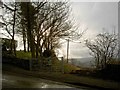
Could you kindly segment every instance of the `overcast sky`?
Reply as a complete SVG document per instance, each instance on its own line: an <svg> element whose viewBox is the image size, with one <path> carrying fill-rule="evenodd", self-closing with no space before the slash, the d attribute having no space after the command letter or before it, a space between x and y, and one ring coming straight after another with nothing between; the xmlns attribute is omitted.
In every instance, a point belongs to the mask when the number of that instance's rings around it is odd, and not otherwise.
<svg viewBox="0 0 120 90"><path fill-rule="evenodd" d="M103 32L113 32L113 31L115 28L117 33L118 29L118 3L116 2L71 2L72 13L71 11L73 18L74 16L75 22L76 24L80 26L79 30L84 30L82 29L88 28L88 29L85 34L83 38L81 38L81 43L82 41L81 45L80 43L76 43L70 42L70 45L69 58L80 58L89 57L90 55L89 56L89 51L85 46L83 43L84 40L87 39L94 39L97 34ZM66 57L66 52L67 46L66 48L67 44L65 42L62 46L61 50L61 54L64 54ZM105 28L105 30L102 29Z"/></svg>

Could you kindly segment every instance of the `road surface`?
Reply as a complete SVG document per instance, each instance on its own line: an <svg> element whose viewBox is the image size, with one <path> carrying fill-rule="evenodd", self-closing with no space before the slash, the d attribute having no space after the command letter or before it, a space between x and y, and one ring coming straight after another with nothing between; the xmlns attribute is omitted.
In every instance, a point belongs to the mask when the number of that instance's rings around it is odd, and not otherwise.
<svg viewBox="0 0 120 90"><path fill-rule="evenodd" d="M29 76L30 77L18 76L5 74L3 75L2 76L2 88L74 88L74 87L66 85L67 84L52 81L38 78L34 78ZM80 88L75 88L75 90L90 90L87 88L82 87Z"/></svg>

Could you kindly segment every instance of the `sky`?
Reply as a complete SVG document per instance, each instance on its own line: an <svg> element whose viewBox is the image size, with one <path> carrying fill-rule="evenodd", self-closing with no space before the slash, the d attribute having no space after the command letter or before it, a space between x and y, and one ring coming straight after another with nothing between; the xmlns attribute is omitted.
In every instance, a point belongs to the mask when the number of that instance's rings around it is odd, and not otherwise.
<svg viewBox="0 0 120 90"><path fill-rule="evenodd" d="M88 0L70 0L71 10L71 15L74 19L74 23L79 27L78 30L80 32L87 28L88 28L84 35L83 36L80 40L81 43L71 42L70 40L69 49L69 58L79 58L90 57L88 48L84 45L84 40L89 39L94 39L97 34L102 32L106 32L106 31L111 33L115 29L117 33L118 29L118 0L105 0L102 2L99 1L101 0L94 1L96 0L89 0L92 2L88 2ZM57 50L58 54L59 57L64 56L66 57L67 51L67 41L63 41L66 42L62 44L61 48ZM22 43L22 39L20 39L16 37L16 40L19 40L17 49L23 49ZM98 1L100 2L97 2Z"/></svg>
<svg viewBox="0 0 120 90"><path fill-rule="evenodd" d="M90 57L88 48L84 45L84 40L89 39L94 39L96 35L100 33L107 32L112 33L115 29L117 33L118 29L118 3L116 2L71 2L71 6L72 10L71 14L74 18L75 22L79 27L78 30L80 30L80 31L85 29L88 28L87 30L81 39L81 43L78 43L70 42L69 51L69 58L81 58ZM67 50L67 43L64 43L61 48L61 51L59 51L61 55L66 56Z"/></svg>

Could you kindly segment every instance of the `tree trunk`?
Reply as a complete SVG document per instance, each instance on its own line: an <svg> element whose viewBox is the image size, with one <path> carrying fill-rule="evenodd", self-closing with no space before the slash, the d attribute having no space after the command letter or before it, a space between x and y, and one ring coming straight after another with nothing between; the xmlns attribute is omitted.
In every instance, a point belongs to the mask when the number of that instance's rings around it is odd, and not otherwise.
<svg viewBox="0 0 120 90"><path fill-rule="evenodd" d="M47 50L51 49L50 48L49 36L48 39Z"/></svg>
<svg viewBox="0 0 120 90"><path fill-rule="evenodd" d="M35 51L34 38L32 32L31 25L30 16L29 12L30 14L30 10L28 9L30 9L29 4L31 2L27 2L27 9L28 13L26 14L28 14L27 18L28 22L27 26L27 30L30 42L30 49L32 56L32 58L35 58Z"/></svg>
<svg viewBox="0 0 120 90"><path fill-rule="evenodd" d="M13 44L11 43L13 43L11 38L10 45L10 51L11 55L13 52Z"/></svg>
<svg viewBox="0 0 120 90"><path fill-rule="evenodd" d="M15 5L14 16L13 17L14 22L13 22L13 37L12 37L12 44L13 44L14 54L16 56L16 46L15 46L15 40L14 40L14 36L15 36L15 20L17 19L15 17L16 17L16 5ZM16 3L15 3L16 4Z"/></svg>
<svg viewBox="0 0 120 90"><path fill-rule="evenodd" d="M40 37L37 37L37 41L36 48L36 58L38 58L39 48L40 43L39 38Z"/></svg>
<svg viewBox="0 0 120 90"><path fill-rule="evenodd" d="M31 39L30 43L30 47L32 56L32 58L35 58L35 50L34 39L32 35L30 38Z"/></svg>
<svg viewBox="0 0 120 90"><path fill-rule="evenodd" d="M51 51L53 49L52 42L53 44L52 39L51 37L51 46L50 44L51 48Z"/></svg>
<svg viewBox="0 0 120 90"><path fill-rule="evenodd" d="M26 36L24 28L23 31L23 40L24 48L24 52L26 52Z"/></svg>
<svg viewBox="0 0 120 90"><path fill-rule="evenodd" d="M27 51L30 52L30 47L29 36L27 34Z"/></svg>

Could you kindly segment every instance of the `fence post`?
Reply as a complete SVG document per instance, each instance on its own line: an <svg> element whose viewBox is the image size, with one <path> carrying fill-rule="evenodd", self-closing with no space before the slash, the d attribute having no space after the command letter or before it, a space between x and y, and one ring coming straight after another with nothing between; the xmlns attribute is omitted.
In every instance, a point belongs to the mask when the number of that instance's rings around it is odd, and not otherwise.
<svg viewBox="0 0 120 90"><path fill-rule="evenodd" d="M32 69L32 59L30 59L29 62L29 68L31 72Z"/></svg>
<svg viewBox="0 0 120 90"><path fill-rule="evenodd" d="M61 57L62 63L62 73L64 73L64 61L63 57Z"/></svg>

